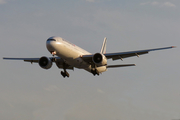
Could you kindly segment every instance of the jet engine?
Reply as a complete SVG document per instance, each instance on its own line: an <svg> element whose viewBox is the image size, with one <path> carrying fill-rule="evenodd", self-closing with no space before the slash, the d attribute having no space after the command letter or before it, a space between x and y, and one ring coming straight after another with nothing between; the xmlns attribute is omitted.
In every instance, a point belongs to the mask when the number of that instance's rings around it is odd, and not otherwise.
<svg viewBox="0 0 180 120"><path fill-rule="evenodd" d="M103 66L107 65L107 59L104 55L100 53L97 53L93 55L92 59L94 63L98 66Z"/></svg>
<svg viewBox="0 0 180 120"><path fill-rule="evenodd" d="M52 66L52 62L50 58L44 56L40 58L39 61L39 66L44 69L50 69Z"/></svg>

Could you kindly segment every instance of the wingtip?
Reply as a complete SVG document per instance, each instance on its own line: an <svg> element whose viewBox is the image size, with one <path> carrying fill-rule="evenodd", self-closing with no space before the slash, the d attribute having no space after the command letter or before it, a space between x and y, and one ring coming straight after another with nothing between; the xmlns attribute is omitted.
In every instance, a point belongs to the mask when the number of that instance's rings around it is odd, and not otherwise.
<svg viewBox="0 0 180 120"><path fill-rule="evenodd" d="M176 48L178 46L172 46L172 48Z"/></svg>

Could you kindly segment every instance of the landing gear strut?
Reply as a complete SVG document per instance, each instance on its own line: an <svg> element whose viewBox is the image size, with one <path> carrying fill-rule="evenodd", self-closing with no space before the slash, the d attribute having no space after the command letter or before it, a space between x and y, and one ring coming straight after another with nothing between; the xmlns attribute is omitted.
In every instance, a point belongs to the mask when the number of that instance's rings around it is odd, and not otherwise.
<svg viewBox="0 0 180 120"><path fill-rule="evenodd" d="M51 58L52 62L56 62L56 58L53 56L52 60Z"/></svg>
<svg viewBox="0 0 180 120"><path fill-rule="evenodd" d="M54 56L56 55L56 51L52 51L51 53L53 57L52 60L52 62L56 62L56 58Z"/></svg>
<svg viewBox="0 0 180 120"><path fill-rule="evenodd" d="M64 62L63 65L63 67L64 71L61 71L61 75L65 78L65 77L69 77L70 76L68 72L66 71L66 67L67 69L69 65ZM54 57L50 60L52 60L52 62L56 62L56 57L55 59L54 55L56 55L56 51L52 51L51 53L53 56Z"/></svg>
<svg viewBox="0 0 180 120"><path fill-rule="evenodd" d="M97 75L99 76L99 73L97 69L92 69L91 72L94 76Z"/></svg>
<svg viewBox="0 0 180 120"><path fill-rule="evenodd" d="M61 75L65 78L65 77L69 77L70 76L68 72L67 73L66 68L69 66L65 63L63 63L63 67L64 71L61 71Z"/></svg>

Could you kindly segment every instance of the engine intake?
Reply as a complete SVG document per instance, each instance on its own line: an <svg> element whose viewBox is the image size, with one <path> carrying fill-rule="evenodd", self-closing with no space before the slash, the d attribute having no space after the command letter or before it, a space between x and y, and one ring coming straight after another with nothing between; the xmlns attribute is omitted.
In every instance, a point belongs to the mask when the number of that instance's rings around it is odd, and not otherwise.
<svg viewBox="0 0 180 120"><path fill-rule="evenodd" d="M39 61L39 66L44 69L50 69L52 66L52 62L50 58L44 56L40 58Z"/></svg>
<svg viewBox="0 0 180 120"><path fill-rule="evenodd" d="M107 61L106 57L102 54L101 53L98 53L94 54L93 58L92 58L94 63L98 66L103 66L107 65Z"/></svg>

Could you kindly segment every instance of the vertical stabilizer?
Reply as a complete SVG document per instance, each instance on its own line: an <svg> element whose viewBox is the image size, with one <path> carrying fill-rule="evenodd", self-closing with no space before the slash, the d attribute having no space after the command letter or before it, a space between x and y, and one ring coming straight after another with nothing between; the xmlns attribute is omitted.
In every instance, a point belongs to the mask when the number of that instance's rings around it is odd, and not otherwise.
<svg viewBox="0 0 180 120"><path fill-rule="evenodd" d="M105 36L103 43L101 50L101 52L99 53L105 54L106 52L106 46L107 38Z"/></svg>

